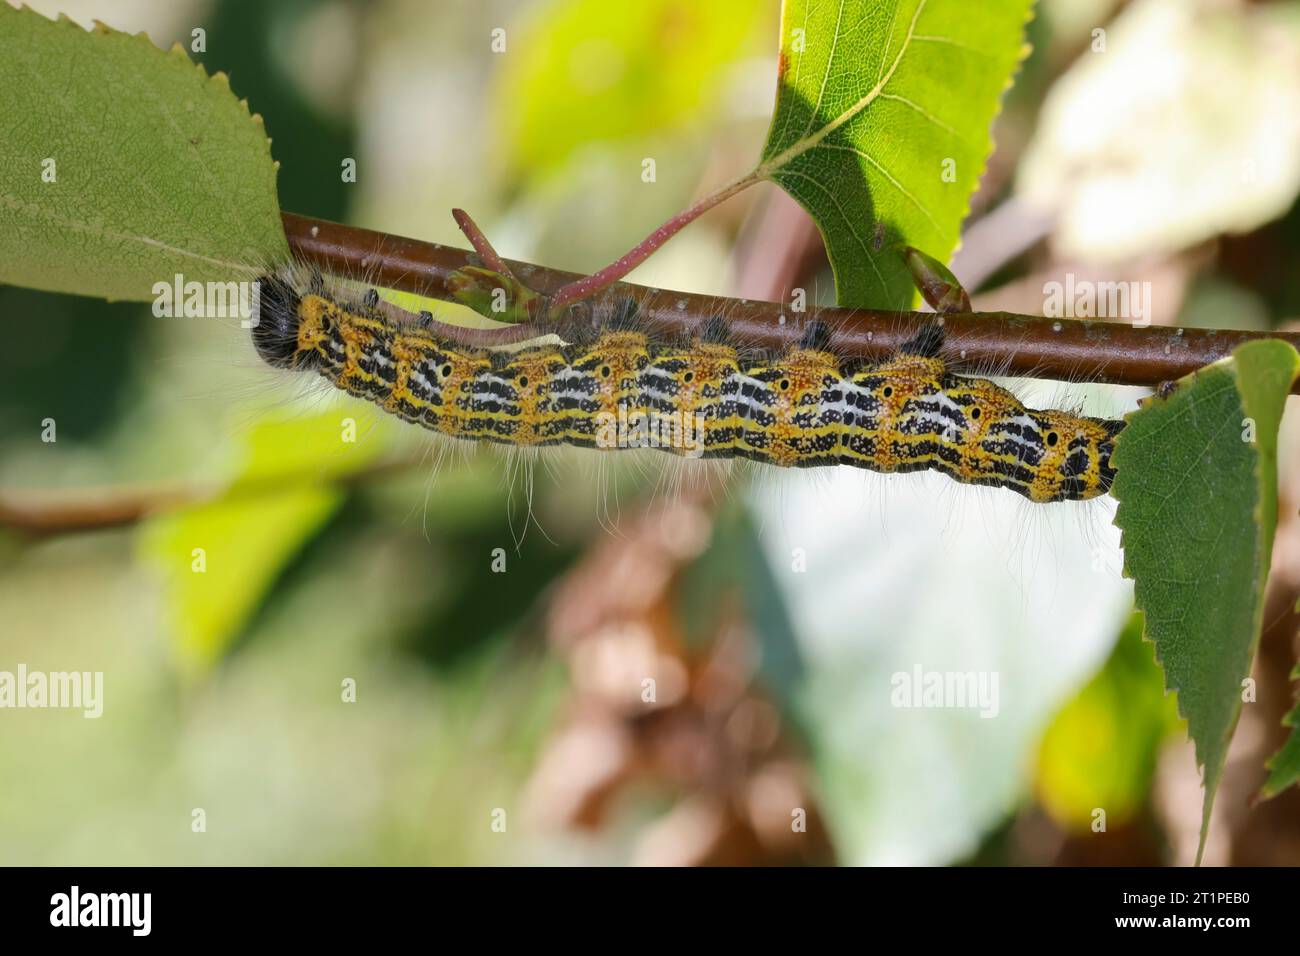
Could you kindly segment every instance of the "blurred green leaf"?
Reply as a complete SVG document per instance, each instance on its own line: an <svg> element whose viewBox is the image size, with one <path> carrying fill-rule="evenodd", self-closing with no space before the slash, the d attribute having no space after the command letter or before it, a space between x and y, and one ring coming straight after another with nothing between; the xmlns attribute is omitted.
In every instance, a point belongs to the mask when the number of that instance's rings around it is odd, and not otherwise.
<svg viewBox="0 0 1300 956"><path fill-rule="evenodd" d="M677 130L700 114L719 97L724 71L752 35L765 5L759 0L642 0L633 4L614 4L601 0L559 0L543 5L530 28L508 36L492 112L506 123L502 133L508 164L515 175L538 176L552 171L583 145Z"/></svg>
<svg viewBox="0 0 1300 956"><path fill-rule="evenodd" d="M6 323L6 345L0 352L0 441L16 450L34 434L30 426L48 416L59 423L59 440L69 438L79 442L96 439L113 426L131 395L128 385L149 333L156 330L142 319L143 306L135 303L107 303L93 299L52 294L13 286L0 287L0 316L40 316L40 321Z"/></svg>
<svg viewBox="0 0 1300 956"><path fill-rule="evenodd" d="M1300 702L1284 719L1283 725L1293 728L1292 732L1284 746L1266 762L1266 768L1271 772L1260 790L1260 797L1267 799L1276 796L1289 787L1300 783ZM1292 680L1300 680L1300 664L1291 673Z"/></svg>
<svg viewBox="0 0 1300 956"><path fill-rule="evenodd" d="M454 668L486 646L537 627L531 616L537 611L539 596L566 572L580 552L572 546L557 546L535 528L518 540L506 503L498 498L476 524L457 528L439 522L436 533L449 558L439 583L447 592L424 617L404 634L401 645L408 653L442 672ZM493 570L497 556L503 561L508 575ZM446 514L449 509L444 507L432 514Z"/></svg>
<svg viewBox="0 0 1300 956"><path fill-rule="evenodd" d="M224 494L215 501L155 518L147 524L141 543L142 556L161 571L175 655L183 672L201 675L226 653L287 564L327 521L343 500L343 492L329 481L373 462L383 443L368 432L368 421L351 411L346 414L357 418L355 443L342 440L344 413L323 414L312 418L262 422L251 428L237 475Z"/></svg>
<svg viewBox="0 0 1300 956"><path fill-rule="evenodd" d="M329 73L325 85L338 87L351 95L359 85L356 67L361 48L372 43L368 29L350 30L351 49L342 50L330 38L332 24L365 17L373 8L363 5L321 3L316 0L282 0L276 4L257 0L222 0L207 6L207 50L191 54L211 72L220 71L235 78L240 95L256 106L273 138L276 163L287 171L277 184L281 208L305 211L324 219L346 223L350 202L356 193L355 184L344 182L339 165L342 158L359 156L355 116L331 110L304 86L305 73ZM300 53L309 43L313 48L310 58ZM324 35L309 35L324 25ZM319 68L327 61L328 71Z"/></svg>
<svg viewBox="0 0 1300 956"><path fill-rule="evenodd" d="M807 209L820 226L834 271L839 305L908 309L918 296L908 269L892 248L900 243L921 249L940 260L947 260L957 245L962 223L992 147L990 124L1000 108L1000 99L1026 50L1022 35L1034 0L987 0L979 5L956 0L786 0L783 7L777 105L758 173L780 185Z"/></svg>
<svg viewBox="0 0 1300 956"><path fill-rule="evenodd" d="M1241 709L1241 681L1247 677L1259 637L1277 508L1277 433L1287 394L1300 368L1300 357L1288 343L1268 340L1243 344L1230 358L1207 367L1184 380L1168 398L1154 397L1127 418L1128 424L1116 442L1114 495L1119 501L1115 522L1122 529L1126 575L1134 579L1136 605L1146 616L1146 636L1154 642L1168 688L1178 691L1179 712L1187 718L1199 761L1204 768L1205 796L1201 837L1202 849L1230 738Z"/></svg>
<svg viewBox="0 0 1300 956"><path fill-rule="evenodd" d="M791 617L774 571L763 551L759 535L749 509L737 503L719 510L709 546L682 576L678 604L688 639L696 649L709 647L723 624L724 603L729 597L745 610L745 623L753 629L758 651L758 677L763 687L774 695L788 721L799 720L796 699L801 681L807 676Z"/></svg>
<svg viewBox="0 0 1300 956"><path fill-rule="evenodd" d="M1174 697L1165 694L1161 673L1147 644L1142 641L1142 617L1133 614L1103 667L1058 713L1046 731L1039 750L1036 787L1040 801L1056 822L1073 831L1088 831L1096 808L1105 808L1108 826L1131 820L1139 812L1149 792L1161 742L1179 722Z"/></svg>
<svg viewBox="0 0 1300 956"><path fill-rule="evenodd" d="M88 33L70 20L50 21L31 11L0 4L0 99L4 104L4 128L0 140L0 282L116 299L151 300L153 284L183 273L187 281L227 281L247 277L250 267L288 257L276 196L276 175L262 121L232 94L223 73L210 78L177 47L164 54L143 35L131 36L102 27Z"/></svg>

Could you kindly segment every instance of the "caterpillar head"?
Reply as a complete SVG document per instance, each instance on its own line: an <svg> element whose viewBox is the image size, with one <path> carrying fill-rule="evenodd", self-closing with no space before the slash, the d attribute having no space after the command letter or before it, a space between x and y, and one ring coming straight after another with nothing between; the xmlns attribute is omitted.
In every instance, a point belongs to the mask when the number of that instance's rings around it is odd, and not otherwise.
<svg viewBox="0 0 1300 956"><path fill-rule="evenodd" d="M299 359L300 296L288 283L276 276L263 276L258 282L258 304L255 323L252 327L252 339L259 356L271 366L279 368L302 367Z"/></svg>
<svg viewBox="0 0 1300 956"><path fill-rule="evenodd" d="M1108 493L1115 475L1111 460L1115 437L1124 426L1124 422L1073 415L1065 411L1046 410L1030 413L1038 428L1042 449L1029 496L1036 501L1085 500Z"/></svg>

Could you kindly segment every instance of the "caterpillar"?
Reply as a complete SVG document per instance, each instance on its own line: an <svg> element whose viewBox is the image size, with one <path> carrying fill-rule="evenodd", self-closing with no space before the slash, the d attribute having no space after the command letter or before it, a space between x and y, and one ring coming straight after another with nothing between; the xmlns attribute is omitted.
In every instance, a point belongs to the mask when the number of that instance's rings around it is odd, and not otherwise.
<svg viewBox="0 0 1300 956"><path fill-rule="evenodd" d="M1124 422L1025 407L1013 394L988 379L952 373L943 358L943 326L929 323L893 357L877 364L841 358L827 348L828 330L817 320L809 324L797 346L777 356L745 353L727 344L725 324L717 319L694 341L659 344L637 329L632 299L590 342L526 347L515 351L471 347L440 337L427 322L395 320L373 289L352 302L326 289L318 274L307 289L280 273L261 278L259 318L252 328L253 343L262 360L276 368L317 373L336 387L436 433L462 439L531 448L563 444L589 448L650 446L693 457L746 459L781 467L852 466L889 474L933 469L965 484L1008 488L1037 503L1088 499L1107 493L1114 477L1111 450ZM666 441L624 443L629 422L671 424Z"/></svg>

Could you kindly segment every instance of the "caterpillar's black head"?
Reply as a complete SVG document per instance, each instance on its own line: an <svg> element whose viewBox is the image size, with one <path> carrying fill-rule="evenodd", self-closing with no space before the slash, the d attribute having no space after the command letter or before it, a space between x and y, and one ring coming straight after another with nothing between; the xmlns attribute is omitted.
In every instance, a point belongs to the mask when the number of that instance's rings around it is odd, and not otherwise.
<svg viewBox="0 0 1300 956"><path fill-rule="evenodd" d="M255 323L252 327L252 339L258 353L264 361L276 368L295 367L300 364L297 360L298 352L298 333L300 321L300 297L283 279L273 276L265 276L258 280L259 286L258 308Z"/></svg>

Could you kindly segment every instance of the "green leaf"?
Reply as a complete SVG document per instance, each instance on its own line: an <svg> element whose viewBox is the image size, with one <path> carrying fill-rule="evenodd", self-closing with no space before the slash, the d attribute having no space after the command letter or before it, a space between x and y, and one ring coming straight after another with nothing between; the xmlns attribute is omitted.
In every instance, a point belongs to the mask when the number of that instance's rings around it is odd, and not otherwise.
<svg viewBox="0 0 1300 956"><path fill-rule="evenodd" d="M1300 702L1283 720L1283 725L1294 729L1282 748L1267 761L1265 767L1271 772L1260 790L1259 797L1266 799L1276 796L1289 787L1300 783ZM1300 680L1300 664L1291 673L1292 680Z"/></svg>
<svg viewBox="0 0 1300 956"><path fill-rule="evenodd" d="M1160 746L1179 722L1174 699L1163 694L1163 678L1152 657L1151 649L1142 639L1142 615L1132 614L1104 666L1057 714L1044 735L1039 750L1035 787L1039 800L1055 821L1074 832L1089 832L1096 808L1105 808L1107 825L1115 826L1135 819L1149 795Z"/></svg>
<svg viewBox="0 0 1300 956"><path fill-rule="evenodd" d="M1026 48L1021 35L1032 10L1032 0L871 0L786 0L783 8L777 106L757 174L777 183L809 211L820 227L834 272L839 305L908 309L917 296L907 268L894 251L895 244L911 245L945 262L957 246L962 223L992 147L990 126Z"/></svg>
<svg viewBox="0 0 1300 956"><path fill-rule="evenodd" d="M4 117L0 143L0 282L115 299L152 300L154 283L182 274L187 281L231 281L249 277L250 269L288 257L276 195L276 172L262 121L235 98L223 73L210 78L176 46L169 53L156 49L144 35L130 36L101 26L88 33L66 17L52 22L32 11L0 4L0 95Z"/></svg>
<svg viewBox="0 0 1300 956"><path fill-rule="evenodd" d="M373 461L384 441L374 433L376 411L349 407L346 413L328 412L307 419L265 420L252 427L230 486L214 501L154 518L145 527L140 546L145 560L159 570L163 584L174 655L182 672L195 677L207 671L232 646L282 571L334 513L343 500L343 492L327 479L350 473ZM355 418L355 441L343 440L345 414Z"/></svg>
<svg viewBox="0 0 1300 956"><path fill-rule="evenodd" d="M1241 708L1241 683L1248 675L1261 630L1264 597L1277 511L1277 434L1285 399L1300 367L1300 357L1288 343L1266 340L1242 345L1227 359L1195 372L1166 398L1154 397L1132 415L1118 439L1113 460L1118 473L1112 490L1119 503L1115 520L1122 532L1126 575L1133 578L1137 608L1145 613L1146 636L1155 643L1157 659L1164 667L1166 687L1177 691L1180 714L1186 717L1204 775L1205 793L1201 839L1202 850L1229 741Z"/></svg>

